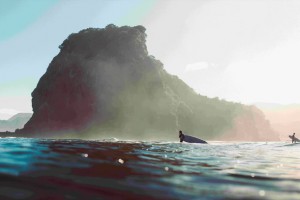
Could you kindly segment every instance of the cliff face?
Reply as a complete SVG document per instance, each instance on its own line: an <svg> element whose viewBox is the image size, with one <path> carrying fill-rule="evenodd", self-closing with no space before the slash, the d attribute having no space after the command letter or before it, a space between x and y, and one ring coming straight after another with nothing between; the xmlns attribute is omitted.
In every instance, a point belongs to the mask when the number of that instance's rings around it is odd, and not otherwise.
<svg viewBox="0 0 300 200"><path fill-rule="evenodd" d="M104 137L115 137L137 139L177 139L178 128L205 139L226 138L223 134L230 135L236 135L235 139L239 139L239 124L247 124L251 129L243 131L243 135L252 135L248 138L261 139L264 131L268 131L268 137L275 140L276 137L266 120L255 111L240 104L228 102L217 99L211 99L197 94L180 79L167 73L163 68L163 64L152 56L147 55L145 28L141 26L131 27L126 26L120 27L109 25L103 29L85 29L76 34L71 34L60 46L61 51L51 62L46 72L41 78L36 88L32 93L32 104L34 113L31 119L20 132L26 134L42 137L91 137L95 138ZM257 120L247 117L242 116L252 116Z"/></svg>
<svg viewBox="0 0 300 200"><path fill-rule="evenodd" d="M233 124L234 125L232 129L227 131L220 139L223 140L233 140L254 141L270 141L279 140L279 134L271 128L270 122L266 119L264 113L256 107L254 106L244 106L243 108L243 112L234 119Z"/></svg>

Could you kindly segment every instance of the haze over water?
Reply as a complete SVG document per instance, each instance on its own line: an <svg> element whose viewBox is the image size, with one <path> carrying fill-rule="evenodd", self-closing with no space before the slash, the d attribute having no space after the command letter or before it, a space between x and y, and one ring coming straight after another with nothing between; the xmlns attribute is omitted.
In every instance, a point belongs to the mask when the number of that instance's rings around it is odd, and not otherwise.
<svg viewBox="0 0 300 200"><path fill-rule="evenodd" d="M46 196L53 199L132 199L252 199L299 199L300 195L300 144L292 144L288 142L252 142L209 142L209 145L172 142L119 141L115 139L101 141L93 140L63 140L12 138L1 138L0 143L1 158L0 162L1 184L0 199L10 198L15 199L38 199Z"/></svg>
<svg viewBox="0 0 300 200"><path fill-rule="evenodd" d="M73 111L77 111L79 117L84 116L86 110L99 110L102 116L110 116L102 109L112 104L99 104L105 102L113 102L102 92L108 87L107 94L114 93L112 80L125 80L136 71L126 71L122 61L116 74L110 73L111 65L105 65L108 76L101 70L97 71L109 84L98 85L99 76L93 71L86 71L96 79L87 78L101 97L105 97L95 108L78 110L79 105L97 105L92 102L86 103L87 95L81 95L83 100L71 107L69 103L82 98L66 98L59 94L80 94L77 89L86 82L79 79L55 85L55 79L63 80L74 75L71 69L62 76L56 74L71 66L68 51L64 51L52 76L45 76L49 83L44 85L56 89L48 93L43 86L37 94L38 101L31 99L31 95L49 65L59 52L63 41L71 34L90 27L103 28L110 24L121 26L145 26L147 33L147 52L163 62L165 70L186 82L195 92L213 99L198 100L190 97L177 83L170 89L171 84L161 84L160 94L168 94L169 101L163 96L158 102L148 97L150 81L127 90L120 107L125 120L113 121L117 125L124 124L115 132L126 138L140 138L144 141L120 141L116 139L100 140L79 140L12 138L0 138L0 199L198 199L300 199L300 144L291 144L286 135L300 132L300 95L299 91L300 11L300 0L276 0L244 1L226 0L220 1L170 0L161 1L155 0L88 0L84 1L52 0L35 1L1 0L0 5L0 25L5 28L0 33L0 119L9 119L18 113L29 112L45 103L41 110L47 108L48 112L34 113L38 116L47 116L36 120L38 137L45 137L45 125L57 122L53 127L63 126L67 123L76 125L85 120L72 121L75 116ZM196 137L216 136L233 123L238 124L233 135L242 138L265 140L275 133L285 142L235 142L209 141L208 145L179 143L177 133L173 134L175 142L145 141L142 131L161 128L161 133L154 131L156 138L178 129L204 134ZM246 117L234 118L234 109L238 106L225 101L240 102L244 104L265 104L260 107L263 112L252 108ZM77 54L71 53L77 66L77 58L85 57L89 65L83 65L82 69L90 69L101 61L96 59L91 62L91 56L107 45L93 51L89 48ZM50 107L47 101L40 101L43 95L56 106ZM74 47L83 46L82 40L74 40ZM171 83L174 77L165 76L165 83ZM154 113L147 118L152 123L147 123L144 113ZM70 121L64 118L68 106ZM127 66L143 66L134 61ZM104 136L91 129L97 138ZM91 44L95 44L94 38L86 38ZM69 83L74 83L74 87L64 88ZM130 54L130 48L124 47L125 52ZM109 138L113 135L113 131L107 131ZM187 102L177 97L188 97ZM183 95L174 95L177 90ZM112 49L112 57L117 50ZM162 120L160 116L169 116ZM126 86L120 82L119 86Z"/></svg>

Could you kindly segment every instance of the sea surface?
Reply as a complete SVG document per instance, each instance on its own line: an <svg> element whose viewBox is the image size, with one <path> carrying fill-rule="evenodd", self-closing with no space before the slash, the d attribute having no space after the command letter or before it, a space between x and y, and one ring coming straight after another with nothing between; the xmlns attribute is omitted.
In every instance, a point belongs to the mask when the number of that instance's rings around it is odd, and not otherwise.
<svg viewBox="0 0 300 200"><path fill-rule="evenodd" d="M220 142L212 141L207 144L191 144L175 142L160 142L120 141L116 139L102 140L62 140L40 139L10 138L0 138L0 199L112 199L256 199L285 199L289 200L300 199L300 144L291 144L291 142Z"/></svg>

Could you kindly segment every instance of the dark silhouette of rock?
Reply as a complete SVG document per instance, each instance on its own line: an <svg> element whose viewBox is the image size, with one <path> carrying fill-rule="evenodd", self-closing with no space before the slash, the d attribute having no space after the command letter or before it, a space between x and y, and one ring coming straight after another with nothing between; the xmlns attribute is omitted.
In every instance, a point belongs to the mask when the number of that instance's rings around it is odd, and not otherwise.
<svg viewBox="0 0 300 200"><path fill-rule="evenodd" d="M177 77L169 74L163 69L163 64L152 56L148 55L145 28L141 26L130 27L128 26L118 27L114 25L109 25L104 29L89 28L71 35L59 46L60 52L51 62L46 72L41 78L32 95L33 116L19 133L26 135L42 137L62 137L91 138L110 137L140 139L175 139L179 128L201 138L210 139L221 137L224 132L228 135L237 133L240 123L247 125L251 130L243 132L243 135L251 135L258 139L262 138L260 130L268 130L263 133L273 140L276 136L263 116L259 115L251 109L241 104L233 103L216 98L212 99L196 94L193 90ZM248 115L255 116L255 120L249 120ZM253 132L253 127L258 127L258 131Z"/></svg>
<svg viewBox="0 0 300 200"><path fill-rule="evenodd" d="M6 120L0 120L0 132L8 132L15 131L17 129L23 128L24 126L28 121L31 118L32 114L32 113L19 113Z"/></svg>

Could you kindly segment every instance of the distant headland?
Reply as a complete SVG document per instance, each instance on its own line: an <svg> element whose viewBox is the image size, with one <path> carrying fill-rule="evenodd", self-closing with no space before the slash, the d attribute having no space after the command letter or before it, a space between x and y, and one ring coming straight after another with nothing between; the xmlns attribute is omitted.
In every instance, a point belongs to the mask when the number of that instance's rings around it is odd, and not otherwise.
<svg viewBox="0 0 300 200"><path fill-rule="evenodd" d="M32 101L33 115L23 128L12 134L24 137L82 138L98 138L111 137L135 139L176 139L179 128L207 140L219 139L226 140L248 140L252 141L263 140L278 140L278 136L272 129L261 111L255 107L204 96L198 94L191 88L176 76L171 75L165 71L162 63L153 56L149 55L146 44L146 29L142 26L125 26L119 27L111 24L103 28L89 28L72 34L59 46L60 50L59 54L53 58L46 72L40 79L32 94Z"/></svg>
<svg viewBox="0 0 300 200"><path fill-rule="evenodd" d="M11 136L14 135L18 136L20 134L14 134L14 133L16 129L20 129L24 127L24 126L28 121L31 118L32 114L33 113L20 113L13 115L13 116L6 120L0 120L0 137L3 137L9 135Z"/></svg>

